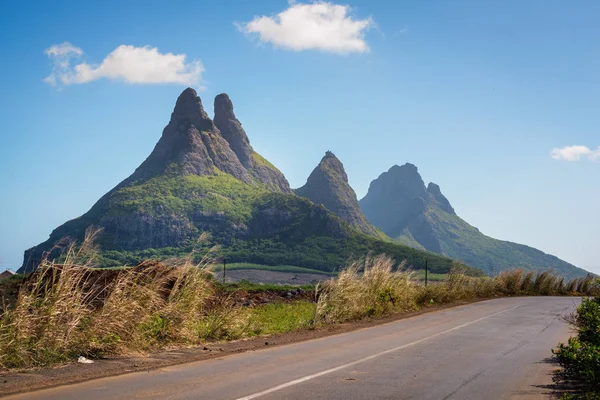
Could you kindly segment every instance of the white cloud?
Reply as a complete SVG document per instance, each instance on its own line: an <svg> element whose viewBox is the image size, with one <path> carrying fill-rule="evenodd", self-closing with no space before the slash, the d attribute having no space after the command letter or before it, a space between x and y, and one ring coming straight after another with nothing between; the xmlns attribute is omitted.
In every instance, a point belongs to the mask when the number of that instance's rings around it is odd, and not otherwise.
<svg viewBox="0 0 600 400"><path fill-rule="evenodd" d="M67 84L70 75L70 63L71 59L80 57L83 53L82 49L74 46L68 42L63 42L62 44L54 45L45 50L45 54L49 57L52 62L52 71L50 75L44 78L44 82L54 86L60 81L60 83Z"/></svg>
<svg viewBox="0 0 600 400"><path fill-rule="evenodd" d="M340 54L369 52L369 48L364 39L366 31L374 25L372 18L362 19L356 19L349 15L350 7L327 2L318 2L307 4L297 3L291 0L289 8L272 17L263 16L255 17L251 22L235 25L243 32L247 34L256 35L260 41L270 43L277 47L298 51L313 49Z"/></svg>
<svg viewBox="0 0 600 400"><path fill-rule="evenodd" d="M130 84L148 84L171 83L190 85L197 85L201 80L201 75L204 70L202 63L198 60L186 62L186 54L160 53L157 48L151 48L150 46L138 47L127 45L122 45L106 56L99 65L91 65L85 62L72 66L71 61L82 56L83 51L67 42L58 45L54 45L45 50L45 54L49 57L52 63L52 70L49 76L44 78L44 82L54 86L61 84L65 85L86 83L103 78L123 81Z"/></svg>
<svg viewBox="0 0 600 400"><path fill-rule="evenodd" d="M561 148L554 148L551 152L551 157L556 160L573 161L579 161L583 157L593 160L600 159L600 146L595 150L591 149L586 146L578 145L568 146Z"/></svg>

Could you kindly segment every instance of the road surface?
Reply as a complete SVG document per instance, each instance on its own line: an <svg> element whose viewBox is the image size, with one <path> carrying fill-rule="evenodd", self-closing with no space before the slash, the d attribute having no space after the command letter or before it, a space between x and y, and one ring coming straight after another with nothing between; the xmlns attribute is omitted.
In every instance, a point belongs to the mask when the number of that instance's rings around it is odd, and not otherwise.
<svg viewBox="0 0 600 400"><path fill-rule="evenodd" d="M214 359L169 367L154 371L135 373L8 397L12 399L223 399L345 399L501 399L505 398L526 399L548 398L551 371L556 367L548 362L553 346L569 337L570 330L560 317L574 309L579 299L563 297L529 297L496 299L430 313L361 330L289 345Z"/></svg>

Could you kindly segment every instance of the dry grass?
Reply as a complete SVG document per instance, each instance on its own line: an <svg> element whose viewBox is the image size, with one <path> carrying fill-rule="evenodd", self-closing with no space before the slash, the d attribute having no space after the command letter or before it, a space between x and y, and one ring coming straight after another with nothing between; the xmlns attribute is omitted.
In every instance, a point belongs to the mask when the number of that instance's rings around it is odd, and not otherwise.
<svg viewBox="0 0 600 400"><path fill-rule="evenodd" d="M168 260L170 266L154 261L147 261L135 267L115 270L101 270L93 268L95 253L93 242L96 232L90 230L82 244L66 243L65 251L58 261L44 260L38 269L21 284L16 300L0 312L0 369L16 369L50 365L71 360L81 356L92 358L117 355L140 354L167 347L177 347L198 345L207 341L231 340L266 332L275 332L296 329L311 325L314 320L315 303L298 302L280 307L261 305L246 307L240 305L238 292L225 290L215 282L209 269L213 258L205 255L200 264L192 265L193 254L186 259Z"/></svg>
<svg viewBox="0 0 600 400"><path fill-rule="evenodd" d="M412 273L403 270L403 264L394 270L395 264L391 258L385 256L367 257L367 258L352 263L338 273L338 277L328 282L319 297L317 304L317 317L320 322L341 322L355 320L370 316L376 316L397 311L410 310L416 308L415 300L417 292L417 286L410 277Z"/></svg>
<svg viewBox="0 0 600 400"><path fill-rule="evenodd" d="M92 261L94 232L90 232L80 247L71 242L59 263L44 261L39 268L21 288L15 304L0 317L0 367L9 368L51 364L79 356L98 357L104 354L123 354L141 352L169 344L195 344L209 337L215 337L228 326L239 325L236 314L215 306L215 292L211 277L201 266L185 263L177 268L151 262L133 268L116 271L100 271L88 268ZM217 308L219 316L218 328L210 327L212 323L198 323L210 321Z"/></svg>
<svg viewBox="0 0 600 400"><path fill-rule="evenodd" d="M353 263L339 273L338 277L329 282L324 286L317 305L317 317L321 323L341 322L382 315L400 311L413 309L432 304L441 304L504 296L527 295L577 295L590 296L599 294L600 289L591 276L575 279L566 283L563 278L546 271L535 273L517 269L503 272L494 278L486 277L468 277L458 267L452 270L445 281L432 283L427 286L411 280L410 273L403 271L402 264L396 271L392 260L384 256L373 257L368 257L363 261Z"/></svg>
<svg viewBox="0 0 600 400"><path fill-rule="evenodd" d="M503 295L531 295L546 296L550 295L597 296L600 292L600 288L591 274L585 277L575 278L566 282L562 276L555 275L548 271L528 272L526 275L522 269L504 271L494 278L498 283Z"/></svg>
<svg viewBox="0 0 600 400"><path fill-rule="evenodd" d="M82 356L94 358L109 355L141 353L169 346L197 345L206 340L230 340L267 332L280 332L377 316L416 309L427 305L507 295L597 295L600 288L590 277L566 281L545 271L537 274L520 270L506 271L494 278L478 278L465 276L459 269L454 269L445 281L426 286L414 280L412 274L386 256L370 257L351 263L334 279L318 290L318 303L300 302L243 308L236 297L238 293L219 289L207 268L212 260L206 255L198 265L191 264L192 255L185 260L170 260L171 267L154 261L143 263L136 267L110 271L91 268L95 260L94 231L89 231L83 244L68 243L63 256L57 261L43 261L38 270L22 283L16 301L0 313L0 368L10 369L54 364Z"/></svg>

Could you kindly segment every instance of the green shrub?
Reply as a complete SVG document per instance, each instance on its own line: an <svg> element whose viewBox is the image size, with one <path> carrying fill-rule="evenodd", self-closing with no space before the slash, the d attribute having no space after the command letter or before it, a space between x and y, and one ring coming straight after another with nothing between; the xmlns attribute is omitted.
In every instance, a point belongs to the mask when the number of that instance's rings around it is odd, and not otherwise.
<svg viewBox="0 0 600 400"><path fill-rule="evenodd" d="M600 398L600 297L584 298L571 320L577 329L578 335L570 338L567 344L560 343L553 353L563 369L557 374L556 379L563 382L571 382L578 385L576 393L566 396L572 398L593 399ZM592 286L591 282L585 286Z"/></svg>
<svg viewBox="0 0 600 400"><path fill-rule="evenodd" d="M298 301L291 303L280 303L266 304L255 308L252 312L250 326L251 331L253 335L287 332L314 326L315 322L316 304L305 301Z"/></svg>

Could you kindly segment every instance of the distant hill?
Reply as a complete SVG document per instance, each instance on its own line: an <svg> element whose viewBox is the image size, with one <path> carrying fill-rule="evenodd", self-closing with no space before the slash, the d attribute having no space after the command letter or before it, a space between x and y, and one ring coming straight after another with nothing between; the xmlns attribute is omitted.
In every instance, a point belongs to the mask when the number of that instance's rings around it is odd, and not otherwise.
<svg viewBox="0 0 600 400"><path fill-rule="evenodd" d="M395 165L371 182L367 195L359 202L364 214L371 223L399 242L416 248L430 251L453 258L480 269L489 274L495 274L503 270L518 267L532 270L549 269L567 277L583 276L588 272L554 256L525 245L494 239L485 235L459 217L448 200L442 193L438 185L430 183L426 187L416 167L408 163L402 166Z"/></svg>
<svg viewBox="0 0 600 400"><path fill-rule="evenodd" d="M214 121L210 119L195 91L188 87L178 98L170 120L151 154L130 176L98 200L88 212L56 228L45 242L26 251L20 273L35 270L44 254L55 259L59 254L52 246L65 236L80 240L89 226L103 228L97 242L101 253L100 266L131 265L144 258L164 258L188 254L201 234L208 231L212 236L212 243L222 244L221 255L231 262L246 262L273 265L293 265L331 271L346 263L350 257L361 257L369 252L389 254L398 261L407 260L414 268L423 268L426 259L432 272L447 272L453 267L453 261L446 257L379 239L377 231L361 218L360 210L351 202L354 193L347 184L347 178L338 171L333 175L324 174L308 181L319 183L319 179L325 179L324 196L339 202L320 205L294 194L282 173L253 149L241 124L234 114L232 102L226 94L216 96ZM327 191L339 184L342 191ZM309 196L310 186L307 182L305 195ZM326 206L333 208L341 217L328 210ZM324 167L335 164L326 160ZM338 199L336 194L343 194L344 199Z"/></svg>

